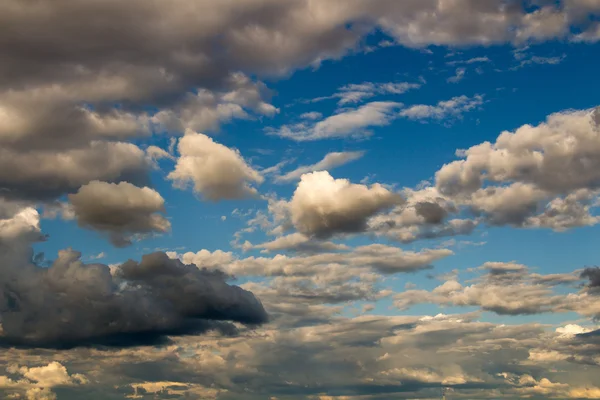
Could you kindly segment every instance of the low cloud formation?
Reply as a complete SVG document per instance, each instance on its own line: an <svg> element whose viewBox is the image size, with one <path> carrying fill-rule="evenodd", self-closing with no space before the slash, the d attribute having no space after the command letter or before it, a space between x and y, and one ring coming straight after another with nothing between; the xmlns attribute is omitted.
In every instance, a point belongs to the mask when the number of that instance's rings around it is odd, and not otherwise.
<svg viewBox="0 0 600 400"><path fill-rule="evenodd" d="M35 149L22 152L13 149L7 146L0 146L0 187L2 191L2 196L9 199L38 200L52 200L65 193L75 192L79 187L93 180L113 182L127 181L141 186L148 182L148 171L150 164L144 152L136 146L130 143L118 142L92 141L87 145L75 148L53 149Z"/></svg>
<svg viewBox="0 0 600 400"><path fill-rule="evenodd" d="M50 267L42 268L32 263L28 236L19 235L0 241L0 345L9 346L67 348L82 345L112 345L116 346L154 343L164 339L166 335L177 335L203 332L210 329L232 332L236 330L228 321L250 324L259 324L267 321L267 315L261 303L250 292L226 283L226 277L222 272L203 269L169 258L165 253L157 252L143 256L140 262L130 260L112 270L104 264L83 264L80 253L69 249L61 251ZM30 218L35 231L36 218Z"/></svg>
<svg viewBox="0 0 600 400"><path fill-rule="evenodd" d="M7 398L25 398L28 400L56 400L57 396L51 389L55 387L70 387L88 384L90 382L85 375L79 374L69 374L66 367L57 361L53 361L48 364L34 367L21 366L14 364L8 365L6 372L15 377L14 378L0 375L0 390L7 390L11 395ZM25 397L20 397L19 393L24 393Z"/></svg>
<svg viewBox="0 0 600 400"><path fill-rule="evenodd" d="M114 184L97 181L93 181L81 187L76 194L69 195L69 200L72 206L72 210L79 226L107 234L111 242L116 246L121 247L130 245L133 236L155 233L163 233L170 230L170 223L161 213L165 213L164 200L158 192L147 187L141 188L125 182Z"/></svg>
<svg viewBox="0 0 600 400"><path fill-rule="evenodd" d="M599 118L600 108L580 111L567 111L550 115L546 121L536 126L525 125L512 132L504 132L498 136L495 143L484 142L459 153L463 159L445 165L436 173L436 185L443 194L465 194L472 193L480 189L485 181L492 183L517 182L534 185L536 189L555 194L564 194L576 189L592 189L600 187L600 146L600 123Z"/></svg>
<svg viewBox="0 0 600 400"><path fill-rule="evenodd" d="M320 161L314 164L300 167L283 175L275 177L275 182L289 182L297 180L304 174L316 171L328 171L337 167L359 159L363 157L365 153L364 151L354 151L352 152L333 152L329 153Z"/></svg>
<svg viewBox="0 0 600 400"><path fill-rule="evenodd" d="M186 93L180 101L170 109L162 110L153 115L151 119L152 123L158 125L153 128L170 132L183 132L188 129L195 131L218 131L221 125L235 119L252 119L254 114L262 116L272 116L278 113L279 109L267 102L270 97L270 92L264 83L251 81L245 74L237 72L232 74L225 82L223 90L216 92L201 88L194 93Z"/></svg>
<svg viewBox="0 0 600 400"><path fill-rule="evenodd" d="M599 205L598 198L600 191L600 165L598 161L600 153L600 139L599 108L579 111L566 111L549 115L545 121L536 126L524 125L513 132L502 132L493 143L485 142L457 152L462 159L444 165L436 174L436 188L442 195L451 199L458 205L466 207L492 225L510 225L520 227L543 227L561 231L575 227L597 224L600 220L594 209Z"/></svg>
<svg viewBox="0 0 600 400"><path fill-rule="evenodd" d="M477 268L470 269L469 272L485 271L482 275L468 281L469 285L460 283L455 275L430 291L413 289L405 291L394 296L396 306L404 310L416 304L429 303L444 306L472 306L501 315L526 315L548 313L576 312L584 316L600 315L600 304L594 293L594 280L597 270L589 267L582 272L576 271L572 273L544 275L530 272L527 266L513 262L487 262ZM584 278L590 278L590 284L577 293L564 294L564 288L573 288ZM560 285L562 290L557 290Z"/></svg>
<svg viewBox="0 0 600 400"><path fill-rule="evenodd" d="M440 194L434 187L427 186L417 190L406 188L401 192L406 201L387 212L374 216L368 222L369 232L400 242L409 243L420 240L471 234L477 226L477 221L472 219L455 217L459 210L455 203L449 198Z"/></svg>
<svg viewBox="0 0 600 400"><path fill-rule="evenodd" d="M207 200L216 201L226 199L237 199L258 195L257 189L251 186L253 183L260 184L264 179L260 173L249 166L237 150L233 150L221 144L215 142L208 136L188 130L185 136L179 140L178 149L180 156L177 160L175 170L168 174L168 179L173 181L175 187L184 188L191 184L195 192Z"/></svg>
<svg viewBox="0 0 600 400"><path fill-rule="evenodd" d="M337 233L348 233L361 232L367 230L367 220L374 215L402 201L399 195L390 191L379 184L369 186L351 183L345 179L334 179L326 170L303 175L293 196L289 203L289 208L292 222L298 231L304 234L321 238L329 237Z"/></svg>
<svg viewBox="0 0 600 400"><path fill-rule="evenodd" d="M262 249L262 252L290 251L304 253L309 253L342 250L349 250L348 246L341 244L337 244L330 241L315 239L298 232L282 236L281 236L271 241L251 246L256 249Z"/></svg>

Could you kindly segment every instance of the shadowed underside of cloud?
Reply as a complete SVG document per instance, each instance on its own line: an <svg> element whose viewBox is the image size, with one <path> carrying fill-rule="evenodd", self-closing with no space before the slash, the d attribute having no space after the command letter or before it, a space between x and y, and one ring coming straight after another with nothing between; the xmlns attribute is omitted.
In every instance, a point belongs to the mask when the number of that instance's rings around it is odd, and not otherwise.
<svg viewBox="0 0 600 400"><path fill-rule="evenodd" d="M266 322L268 317L261 303L251 292L226 283L226 275L218 271L209 271L171 259L165 253L157 252L143 256L141 262L129 260L112 271L108 266L100 264L83 264L80 259L80 253L70 250L61 251L51 267L43 268L26 261L27 251L19 252L9 248L10 242L0 243L2 254L0 269L0 346L67 348L85 345L131 346L164 342L167 335L197 334L209 330L217 330L225 334L235 333L236 329L229 321L252 325Z"/></svg>

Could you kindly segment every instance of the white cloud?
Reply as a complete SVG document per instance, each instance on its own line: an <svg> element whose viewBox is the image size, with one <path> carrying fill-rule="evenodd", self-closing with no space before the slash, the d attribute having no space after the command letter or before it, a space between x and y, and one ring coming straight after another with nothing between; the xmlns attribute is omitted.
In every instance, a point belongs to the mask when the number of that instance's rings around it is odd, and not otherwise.
<svg viewBox="0 0 600 400"><path fill-rule="evenodd" d="M350 137L351 138L358 138L370 136L369 128L389 125L397 116L396 110L402 106L402 103L392 102L371 102L357 108L345 110L314 123L306 123L304 122L292 125L284 125L276 129L267 129L267 133L296 141L310 141L326 139Z"/></svg>
<svg viewBox="0 0 600 400"><path fill-rule="evenodd" d="M449 117L459 117L464 113L476 109L483 104L483 96L479 95L468 97L463 95L449 99L449 100L437 102L437 105L412 105L400 111L400 116L410 119L417 120L428 120L426 119L442 120Z"/></svg>
<svg viewBox="0 0 600 400"><path fill-rule="evenodd" d="M401 202L400 196L390 191L379 184L375 184L368 188L366 185L354 184L345 179L334 179L326 170L303 175L293 196L289 203L291 221L299 232L320 237L325 237L338 233L345 233L360 232L365 230L368 218L385 209Z"/></svg>
<svg viewBox="0 0 600 400"><path fill-rule="evenodd" d="M464 77L466 72L466 68L460 67L456 69L455 74L454 76L447 79L447 82L453 83L457 83L461 81Z"/></svg>
<svg viewBox="0 0 600 400"><path fill-rule="evenodd" d="M322 160L314 164L300 167L283 175L275 177L275 182L290 182L299 179L303 174L317 171L326 170L328 171L332 169L363 157L365 153L364 151L354 151L352 152L333 152L326 154Z"/></svg>
<svg viewBox="0 0 600 400"><path fill-rule="evenodd" d="M168 174L168 179L173 181L175 187L184 188L191 182L195 191L206 199L214 201L226 199L237 199L257 195L257 189L250 185L254 183L261 184L264 179L260 173L247 164L238 151L215 142L206 135L187 130L185 136L179 140L178 148L180 155L175 166L175 170Z"/></svg>

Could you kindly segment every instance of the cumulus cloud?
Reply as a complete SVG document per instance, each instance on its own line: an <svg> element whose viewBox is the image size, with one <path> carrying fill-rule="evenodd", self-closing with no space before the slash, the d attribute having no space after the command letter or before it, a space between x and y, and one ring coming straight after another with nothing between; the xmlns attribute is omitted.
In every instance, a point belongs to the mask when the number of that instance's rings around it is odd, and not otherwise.
<svg viewBox="0 0 600 400"><path fill-rule="evenodd" d="M286 173L280 176L275 177L275 182L290 182L299 179L304 174L316 171L327 170L327 171L350 162L354 161L363 157L365 153L364 151L355 151L351 152L333 152L326 154L322 160L314 164L299 167L292 171Z"/></svg>
<svg viewBox="0 0 600 400"><path fill-rule="evenodd" d="M374 216L368 221L369 231L377 235L401 242L408 243L419 240L470 234L477 227L477 221L466 218L452 218L459 210L451 199L439 193L434 187L427 186L417 190L405 189L402 192L405 201L393 208L388 212Z"/></svg>
<svg viewBox="0 0 600 400"><path fill-rule="evenodd" d="M68 196L73 212L79 226L99 231L107 234L114 245L121 247L131 244L132 237L138 234L163 233L170 230L170 222L161 213L165 213L164 200L160 194L151 188L146 187L140 188L126 182L115 184L97 181L93 181L81 187L78 192Z"/></svg>
<svg viewBox="0 0 600 400"><path fill-rule="evenodd" d="M216 142L206 135L186 130L186 135L179 140L178 149L180 156L177 161L174 171L170 172L167 178L173 181L175 187L184 188L191 183L195 192L204 198L213 201L228 199L237 199L257 195L257 190L250 185L254 183L261 184L264 179L260 173L247 164L239 152Z"/></svg>
<svg viewBox="0 0 600 400"><path fill-rule="evenodd" d="M600 126L598 120L600 109L578 111L567 111L550 115L546 121L536 126L525 125L512 132L505 131L499 135L494 143L485 142L470 148L460 153L464 159L444 165L436 174L436 184L442 193L452 194L473 192L481 188L484 179L492 183L498 183L515 181L531 184L541 190L559 194L582 188L594 189L600 184L599 167L594 161L599 150Z"/></svg>
<svg viewBox="0 0 600 400"><path fill-rule="evenodd" d="M494 143L485 142L456 153L463 158L444 165L436 174L436 186L439 192L483 215L491 224L538 227L547 227L560 231L577 226L594 225L599 221L593 210L597 206L600 181L597 163L600 139L600 126L598 122L599 109L578 111L567 111L550 115L546 121L536 126L525 125L512 132L502 132Z"/></svg>
<svg viewBox="0 0 600 400"><path fill-rule="evenodd" d="M4 197L12 199L51 200L65 193L71 193L75 191L81 186L93 180L99 180L113 182L127 181L137 184L143 184L148 182L147 170L149 166L149 162L143 151L133 144L121 142L92 141L88 145L79 148L54 150L53 149L33 150L22 153L5 146L0 147L0 186Z"/></svg>
<svg viewBox="0 0 600 400"><path fill-rule="evenodd" d="M6 39L0 48L4 58L0 73L0 172L0 186L4 196L40 200L53 199L72 192L93 180L130 182L139 185L147 164L140 149L122 142L160 130L213 129L232 119L275 114L278 108L270 104L270 94L262 82L251 80L250 76L280 75L323 60L340 57L355 48L364 36L375 29L381 29L397 43L411 47L539 41L557 38L592 41L597 37L597 24L587 18L598 13L597 4L570 1L562 7L548 3L537 9L528 9L519 5L461 0L453 8L438 0L422 3L399 3L389 0L317 3L304 0L297 0L284 4L277 1L246 1L241 4L203 2L199 7L182 0L168 6L136 0L123 4L116 2L82 4L72 0L63 0L51 6L36 4L30 8L15 0L4 1L0 9L2 33ZM385 125L393 118L392 104L377 102L338 114L312 125L283 127L278 134L300 140L333 137L364 136L370 127ZM346 93L399 93L411 88L402 82L347 87ZM104 21L111 21L115 34L106 34ZM143 15L139 22L131 23L130 15Z"/></svg>
<svg viewBox="0 0 600 400"><path fill-rule="evenodd" d="M56 395L51 389L55 387L63 387L75 386L90 383L84 374L69 374L66 367L57 361L53 361L48 364L34 367L21 366L13 364L7 366L7 372L20 378L13 379L0 375L0 390L5 389L9 389L14 391L13 395L7 397L9 398L25 398L29 400L56 400ZM19 396L24 392L25 397Z"/></svg>
<svg viewBox="0 0 600 400"><path fill-rule="evenodd" d="M375 184L369 187L365 185L353 184L345 179L334 179L326 170L303 175L293 196L289 203L291 220L298 231L307 235L323 238L339 233L349 233L366 231L368 218L400 202L400 196L390 191L379 184Z"/></svg>
<svg viewBox="0 0 600 400"><path fill-rule="evenodd" d="M205 89L199 89L194 93L187 93L182 100L170 109L160 111L151 117L151 122L157 125L154 129L160 129L172 132L183 132L187 129L195 131L218 131L221 124L229 122L234 119L252 119L250 111L257 115L272 116L279 112L277 108L266 102L270 96L270 92L262 82L253 82L246 76L239 72L231 75L225 84L227 90L218 93Z"/></svg>

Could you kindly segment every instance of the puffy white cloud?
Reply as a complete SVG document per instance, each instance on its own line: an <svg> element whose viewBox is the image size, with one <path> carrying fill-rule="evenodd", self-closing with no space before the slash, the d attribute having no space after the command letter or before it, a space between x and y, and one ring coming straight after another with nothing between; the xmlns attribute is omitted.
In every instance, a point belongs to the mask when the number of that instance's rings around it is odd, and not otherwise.
<svg viewBox="0 0 600 400"><path fill-rule="evenodd" d="M80 374L69 375L66 367L58 362L54 361L44 366L27 368L29 367L21 367L18 372L28 379L35 382L35 384L41 387L51 387L63 385L70 385L79 383L83 384L87 383L87 378Z"/></svg>
<svg viewBox="0 0 600 400"><path fill-rule="evenodd" d="M151 188L146 187L140 188L126 182L115 184L97 181L93 181L81 187L77 193L69 195L69 200L72 206L74 215L78 223L82 227L99 231L107 234L114 245L121 247L131 244L132 237L139 234L143 235L155 232L162 233L169 231L172 224L160 213L165 211L164 200L160 194Z"/></svg>
<svg viewBox="0 0 600 400"><path fill-rule="evenodd" d="M578 111L567 111L550 115L546 121L536 126L525 125L512 132L505 131L500 134L494 143L485 142L470 148L459 154L464 158L445 165L436 173L436 185L441 192L449 194L464 193L471 193L479 189L486 179L489 183L520 182L535 185L538 189L557 194L565 194L572 190L584 188L593 189L600 185L600 170L598 162L600 150L600 109Z"/></svg>
<svg viewBox="0 0 600 400"><path fill-rule="evenodd" d="M264 179L260 173L247 164L239 152L216 142L206 135L188 130L185 136L179 140L178 149L180 154L174 170L167 177L174 182L174 187L185 188L189 183L193 184L194 191L206 199L214 201L225 199L237 199L257 195L257 190L250 185L254 183L262 183Z"/></svg>
<svg viewBox="0 0 600 400"><path fill-rule="evenodd" d="M35 240L42 237L40 227L40 216L36 209L28 207L19 211L10 218L0 219L0 241L11 241L17 239L28 238L28 240Z"/></svg>
<svg viewBox="0 0 600 400"><path fill-rule="evenodd" d="M390 191L379 184L375 184L370 187L358 184L353 184L345 179L334 179L326 170L303 175L293 196L289 203L289 208L292 222L298 231L305 234L320 237L326 237L339 233L349 233L366 231L368 218L402 201L399 195Z"/></svg>

